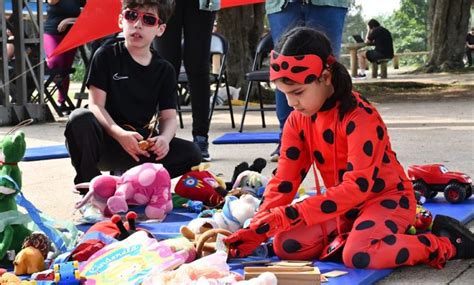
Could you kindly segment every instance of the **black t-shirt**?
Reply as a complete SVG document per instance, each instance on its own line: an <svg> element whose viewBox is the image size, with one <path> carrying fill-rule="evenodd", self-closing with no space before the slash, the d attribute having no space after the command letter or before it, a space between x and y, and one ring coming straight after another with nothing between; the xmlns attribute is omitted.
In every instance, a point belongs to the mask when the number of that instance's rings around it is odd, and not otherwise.
<svg viewBox="0 0 474 285"><path fill-rule="evenodd" d="M61 0L55 5L47 5L47 19L44 23L44 32L48 34L66 34L69 30L72 25L69 25L68 30L67 28L63 33L58 32L57 28L60 22L66 18L77 17L79 16L81 11L81 7L84 7L86 3L86 0Z"/></svg>
<svg viewBox="0 0 474 285"><path fill-rule="evenodd" d="M93 58L87 80L87 86L93 85L98 88L106 92L106 99L105 108L116 123L120 125L128 124L138 129L149 123L153 115L159 110L176 109L177 91L177 86L174 69L171 64L159 56L157 52L152 49L152 58L149 65L144 66L136 62L131 56L125 46L123 41L99 48Z"/></svg>
<svg viewBox="0 0 474 285"><path fill-rule="evenodd" d="M368 39L369 41L374 42L375 46L375 50L383 55L387 58L392 58L394 53L393 48L393 43L391 34L388 30L383 27L380 26L375 28L369 33Z"/></svg>
<svg viewBox="0 0 474 285"><path fill-rule="evenodd" d="M474 44L474 35L470 33L468 33L466 37L466 42L470 44L470 45Z"/></svg>

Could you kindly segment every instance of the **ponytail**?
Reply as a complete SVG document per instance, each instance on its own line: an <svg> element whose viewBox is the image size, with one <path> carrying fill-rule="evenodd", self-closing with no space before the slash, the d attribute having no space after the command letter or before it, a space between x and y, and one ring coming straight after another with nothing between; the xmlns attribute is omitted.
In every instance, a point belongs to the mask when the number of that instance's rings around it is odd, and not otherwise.
<svg viewBox="0 0 474 285"><path fill-rule="evenodd" d="M356 100L352 92L352 82L351 77L348 72L346 68L340 63L336 61L330 66L330 70L332 75L332 84L335 90L333 95L335 99L340 101L339 114L339 120L343 121L342 120L345 114L353 110L356 106Z"/></svg>

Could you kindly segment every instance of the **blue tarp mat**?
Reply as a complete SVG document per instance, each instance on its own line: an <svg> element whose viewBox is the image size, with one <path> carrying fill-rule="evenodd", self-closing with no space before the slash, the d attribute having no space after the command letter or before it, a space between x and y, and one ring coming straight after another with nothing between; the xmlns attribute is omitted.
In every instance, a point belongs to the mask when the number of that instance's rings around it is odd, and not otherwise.
<svg viewBox="0 0 474 285"><path fill-rule="evenodd" d="M230 133L226 133L212 141L213 144L241 144L262 143L278 143L280 140L280 132L249 132L245 133L235 132Z"/></svg>
<svg viewBox="0 0 474 285"><path fill-rule="evenodd" d="M69 157L69 154L65 146L66 145L52 145L54 146L35 147L27 148L24 156L23 161L32 161L45 160L50 159L65 158Z"/></svg>
<svg viewBox="0 0 474 285"><path fill-rule="evenodd" d="M328 284L336 284L340 285L353 284L371 284L387 276L393 271L392 269L380 270L350 269L339 263L315 261L315 265L319 267L320 271L323 273L335 270L349 271L349 274L335 278L330 278ZM178 236L180 226L184 225L197 216L197 214L187 212L181 209L174 209L162 223L139 223L139 226L147 229L154 234L159 239L169 238ZM453 217L465 223L474 218L474 197L460 204L451 204L443 198L441 192L439 196L424 205L435 215L441 214ZM257 260L262 258L256 258L251 257L243 259L232 259L228 262L232 270L243 274L243 265L239 262ZM82 230L86 230L90 225L82 225L78 227Z"/></svg>

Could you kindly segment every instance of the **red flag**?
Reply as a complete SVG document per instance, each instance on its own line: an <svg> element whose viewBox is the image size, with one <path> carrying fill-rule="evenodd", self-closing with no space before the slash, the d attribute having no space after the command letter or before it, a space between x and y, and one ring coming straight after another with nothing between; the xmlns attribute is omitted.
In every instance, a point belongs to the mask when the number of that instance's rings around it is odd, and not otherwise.
<svg viewBox="0 0 474 285"><path fill-rule="evenodd" d="M121 31L118 25L118 17L121 12L121 0L88 0L84 8L76 22L66 36L52 53L50 57L61 53L89 42ZM221 8L226 8L261 3L265 2L265 0L221 0Z"/></svg>
<svg viewBox="0 0 474 285"><path fill-rule="evenodd" d="M76 22L63 40L50 56L51 57L99 38L116 33L121 31L118 25L118 18L121 11L121 0L88 0L84 8Z"/></svg>

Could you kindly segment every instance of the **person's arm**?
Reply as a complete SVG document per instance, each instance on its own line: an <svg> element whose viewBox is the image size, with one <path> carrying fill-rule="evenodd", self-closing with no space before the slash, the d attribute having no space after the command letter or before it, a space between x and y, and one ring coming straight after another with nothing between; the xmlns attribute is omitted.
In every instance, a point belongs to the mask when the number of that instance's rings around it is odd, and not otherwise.
<svg viewBox="0 0 474 285"><path fill-rule="evenodd" d="M59 0L47 0L47 3L50 5L55 5L59 3L61 1Z"/></svg>
<svg viewBox="0 0 474 285"><path fill-rule="evenodd" d="M150 142L152 142L152 145L149 150L150 151L156 154L156 160L160 160L168 154L170 141L174 138L177 128L176 109L166 109L160 111L159 126L159 135L149 139Z"/></svg>
<svg viewBox="0 0 474 285"><path fill-rule="evenodd" d="M369 26L367 26L367 30L364 42L367 44L373 43L371 42L374 41L370 38L372 31Z"/></svg>
<svg viewBox="0 0 474 285"><path fill-rule="evenodd" d="M58 32L62 32L66 30L67 29L69 25L73 25L76 22L77 18L78 17L70 17L72 18L67 18L62 20L58 25L58 29L57 27Z"/></svg>
<svg viewBox="0 0 474 285"><path fill-rule="evenodd" d="M138 155L141 155L149 157L149 152L139 149L138 142L144 138L137 132L129 131L124 129L118 125L116 123L105 108L106 99L107 93L93 85L89 85L89 108L106 132L113 138L119 142L126 152L130 154L134 160L139 161Z"/></svg>

